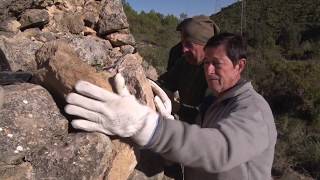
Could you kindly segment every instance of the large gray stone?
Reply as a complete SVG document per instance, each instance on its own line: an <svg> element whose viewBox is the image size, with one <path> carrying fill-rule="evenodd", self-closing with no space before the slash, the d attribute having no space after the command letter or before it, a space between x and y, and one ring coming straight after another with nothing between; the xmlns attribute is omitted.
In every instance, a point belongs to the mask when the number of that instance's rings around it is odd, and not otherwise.
<svg viewBox="0 0 320 180"><path fill-rule="evenodd" d="M1 85L0 88L0 109L1 109L4 102L4 91Z"/></svg>
<svg viewBox="0 0 320 180"><path fill-rule="evenodd" d="M98 32L101 36L102 35L108 34L112 32L119 31L117 30L128 28L129 26L125 13L124 13L121 0L117 0L111 1L107 0L103 0L101 3L102 7L103 7L100 14L100 18L98 22Z"/></svg>
<svg viewBox="0 0 320 180"><path fill-rule="evenodd" d="M99 19L99 15L102 7L101 6L100 1L88 0L87 0L84 7L84 21L86 26L91 28L95 28L95 26Z"/></svg>
<svg viewBox="0 0 320 180"><path fill-rule="evenodd" d="M0 31L11 32L18 32L20 30L21 24L14 18L11 18L7 19L3 21L0 22Z"/></svg>
<svg viewBox="0 0 320 180"><path fill-rule="evenodd" d="M65 11L60 9L55 6L50 6L52 7L48 7L49 19L49 23L44 27L43 31L47 31L57 33L65 33L80 34L84 29L84 20L81 12L74 12L65 10Z"/></svg>
<svg viewBox="0 0 320 180"><path fill-rule="evenodd" d="M113 34L109 34L106 38L107 39L110 41L113 46L117 46L130 45L134 46L135 44L135 40L132 34L122 33L111 33Z"/></svg>
<svg viewBox="0 0 320 180"><path fill-rule="evenodd" d="M23 163L16 165L0 165L0 179L3 179L8 180L6 179L13 180L31 180L35 179L34 177L32 165L28 162L23 162Z"/></svg>
<svg viewBox="0 0 320 180"><path fill-rule="evenodd" d="M128 54L123 57L122 56L123 61L119 66L119 68L124 76L126 81L126 84L131 93L134 94L137 99L144 104L145 104L154 109L155 109L155 107L153 101L153 93L151 89L150 85L147 79L144 71L141 65L142 61L142 57L137 53L135 54Z"/></svg>
<svg viewBox="0 0 320 180"><path fill-rule="evenodd" d="M106 73L97 73L95 69L82 61L68 44L63 40L46 43L37 53L37 62L39 66L39 73L35 77L39 82L57 97L63 97L72 91L76 82L79 80L85 80L95 84L109 91L112 91L111 82L106 80L110 78L110 74ZM107 179L127 179L136 164L136 159L133 150L131 146L116 139L112 141L113 149L112 161L112 165L108 164L108 171L106 175Z"/></svg>
<svg viewBox="0 0 320 180"><path fill-rule="evenodd" d="M33 0L0 0L0 22L4 20L9 17L14 17L20 15L25 9L29 9L31 8L33 4Z"/></svg>
<svg viewBox="0 0 320 180"><path fill-rule="evenodd" d="M89 180L102 179L111 172L110 167L113 165L116 154L115 153L117 146L112 144L109 138L103 134L95 133L82 133L68 134L68 121L61 114L51 96L45 89L38 85L24 83L22 84L4 86L4 104L0 112L0 179L26 179L30 180L37 179L87 179Z"/></svg>
<svg viewBox="0 0 320 180"><path fill-rule="evenodd" d="M4 86L4 102L3 107L0 111L0 129L1 127L0 136L0 162L13 165L14 164L20 164L26 154L33 152L55 139L59 139L67 134L68 126L68 122L60 113L50 94L45 89L40 86L31 84L20 84L18 85L12 85Z"/></svg>
<svg viewBox="0 0 320 180"><path fill-rule="evenodd" d="M37 41L33 41L30 39L21 34L19 34L9 38L7 38L3 36L0 36L0 64L1 70L11 69L13 71L23 70L24 71L33 71L37 69L35 58L35 54L38 49L42 46L42 43ZM5 67L8 66L10 67Z"/></svg>
<svg viewBox="0 0 320 180"><path fill-rule="evenodd" d="M112 145L110 139L105 135L98 133L78 133L74 134L70 134L62 140L54 142L43 147L38 150L28 154L25 158L26 161L32 163L35 179L55 179L59 180L82 179L92 180L101 179L105 176L108 167L110 167L112 162Z"/></svg>
<svg viewBox="0 0 320 180"><path fill-rule="evenodd" d="M108 40L106 40L93 36L67 36L65 37L81 59L87 63L93 66L98 66L103 67L107 65L110 65L114 60L112 56L112 46Z"/></svg>
<svg viewBox="0 0 320 180"><path fill-rule="evenodd" d="M28 28L38 27L42 27L49 22L49 15L47 11L42 9L29 9L24 12L23 12L19 21L21 24L21 28L22 30Z"/></svg>

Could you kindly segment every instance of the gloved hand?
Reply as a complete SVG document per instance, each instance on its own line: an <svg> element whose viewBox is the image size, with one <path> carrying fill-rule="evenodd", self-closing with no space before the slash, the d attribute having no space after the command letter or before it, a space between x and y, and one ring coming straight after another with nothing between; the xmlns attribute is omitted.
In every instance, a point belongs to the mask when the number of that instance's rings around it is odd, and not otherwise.
<svg viewBox="0 0 320 180"><path fill-rule="evenodd" d="M172 108L171 100L170 99L167 95L156 83L151 80L149 80L151 87L155 95L154 102L157 109L160 114L164 117L168 119L174 120L174 118L171 114Z"/></svg>
<svg viewBox="0 0 320 180"><path fill-rule="evenodd" d="M90 131L96 131L104 133L108 135L117 135L121 137L131 137L137 144L142 146L146 145L151 138L158 122L159 115L150 108L139 103L134 96L130 94L125 85L125 81L121 74L117 74L115 77L115 89L117 90L118 94L113 93L105 90L88 82L83 81L79 81L75 86L77 93L70 93L66 98L66 100L69 104L65 107L65 111L69 114L78 116L85 119L74 119L71 123L74 128Z"/></svg>
<svg viewBox="0 0 320 180"><path fill-rule="evenodd" d="M2 87L0 85L0 109L1 109L4 102L4 91Z"/></svg>

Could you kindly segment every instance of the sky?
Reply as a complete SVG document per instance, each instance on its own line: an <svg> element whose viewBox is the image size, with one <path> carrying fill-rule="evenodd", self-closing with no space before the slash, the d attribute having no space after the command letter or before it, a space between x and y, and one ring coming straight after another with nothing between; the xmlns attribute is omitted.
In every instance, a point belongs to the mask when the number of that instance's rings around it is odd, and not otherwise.
<svg viewBox="0 0 320 180"><path fill-rule="evenodd" d="M210 15L221 10L222 7L225 7L233 3L239 1L237 0L127 0L127 1L131 6L134 9L139 12L143 10L143 11L148 12L153 9L155 11L165 15L172 14L177 16L178 18L181 13L185 13L190 17L197 15L203 14L204 15Z"/></svg>

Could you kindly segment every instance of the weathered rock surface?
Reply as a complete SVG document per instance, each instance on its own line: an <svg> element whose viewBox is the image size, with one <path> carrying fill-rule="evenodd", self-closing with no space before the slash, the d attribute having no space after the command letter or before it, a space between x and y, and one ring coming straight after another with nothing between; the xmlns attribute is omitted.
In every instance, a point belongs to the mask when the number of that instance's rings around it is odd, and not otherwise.
<svg viewBox="0 0 320 180"><path fill-rule="evenodd" d="M95 28L95 26L97 23L99 19L99 15L102 8L102 6L96 1L92 0L88 0L85 2L84 11L84 21L86 26L91 28Z"/></svg>
<svg viewBox="0 0 320 180"><path fill-rule="evenodd" d="M26 161L31 163L35 173L34 178L37 179L49 178L58 179L91 179L89 180L103 179L108 167L110 167L113 158L112 155L112 145L109 138L103 134L95 133L77 133L75 134L70 134L63 139L44 146L37 151L28 154L25 158Z"/></svg>
<svg viewBox="0 0 320 180"><path fill-rule="evenodd" d="M114 47L115 46L131 45L133 46L135 45L135 41L134 37L130 34L117 33L113 33L109 35L108 35L106 39L108 39Z"/></svg>
<svg viewBox="0 0 320 180"><path fill-rule="evenodd" d="M109 33L115 32L121 29L125 29L129 27L129 25L122 6L121 0L117 0L111 1L107 0L103 0L102 3L102 7L103 7L100 13L100 17L101 17L98 22L98 31L100 35L111 34Z"/></svg>
<svg viewBox="0 0 320 180"><path fill-rule="evenodd" d="M40 86L31 84L14 85L4 86L5 94L4 106L0 111L0 145L0 179L41 179L45 178L62 179L103 179L107 173L107 169L111 164L114 157L112 151L116 150L107 136L97 133L84 133L68 134L68 121L60 113L50 94L45 89Z"/></svg>
<svg viewBox="0 0 320 180"><path fill-rule="evenodd" d="M20 20L19 21L21 25L21 28L22 30L28 28L38 27L42 27L49 22L49 15L47 11L42 9L29 9L22 13Z"/></svg>
<svg viewBox="0 0 320 180"><path fill-rule="evenodd" d="M1 67L4 69L10 69L13 71L23 70L24 71L33 71L37 69L34 55L37 50L42 46L42 43L34 41L24 36L22 36L16 35L16 36L9 38L3 37L5 36L0 36L0 52L3 56L3 58L0 54L1 60L0 58L0 63L2 66L6 66L3 64L6 64L10 66L8 67Z"/></svg>
<svg viewBox="0 0 320 180"><path fill-rule="evenodd" d="M21 164L13 165L4 165L0 166L0 178L5 180L10 179L28 180L34 179L34 177L32 173L33 169L31 164L28 162L22 162Z"/></svg>
<svg viewBox="0 0 320 180"><path fill-rule="evenodd" d="M113 55L112 50L113 48L111 44L108 40L106 40L93 36L68 36L70 37L66 37L66 38L71 46L75 50L79 57L87 63L93 66L98 66L102 67L111 65L116 59Z"/></svg>
<svg viewBox="0 0 320 180"><path fill-rule="evenodd" d="M146 74L147 78L151 79L151 80L155 81L157 80L159 75L158 75L157 71L154 67L150 65L145 61L144 61L142 65L143 68Z"/></svg>
<svg viewBox="0 0 320 180"><path fill-rule="evenodd" d="M14 33L19 31L21 26L21 24L14 18L12 19L8 19L0 22L0 31L11 32L13 32Z"/></svg>
<svg viewBox="0 0 320 180"><path fill-rule="evenodd" d="M48 31L57 33L59 32L68 33L79 34L83 31L85 27L84 25L83 16L78 12L63 11L54 6L52 6L48 8L49 18L50 19L48 25L44 27L44 31Z"/></svg>
<svg viewBox="0 0 320 180"><path fill-rule="evenodd" d="M20 164L23 160L23 157L28 153L32 152L45 145L52 140L59 139L67 134L68 128L68 121L60 113L50 94L43 88L41 86L29 84L22 84L20 85L12 85L4 86L4 103L2 108L0 111L0 125L1 129L0 134L0 162L10 165Z"/></svg>
<svg viewBox="0 0 320 180"><path fill-rule="evenodd" d="M135 48L133 46L129 45L124 45L120 47L120 52L125 55L128 54L133 54L135 52Z"/></svg>
<svg viewBox="0 0 320 180"><path fill-rule="evenodd" d="M25 71L30 71L36 74L32 82L43 86L31 84L21 84L4 86L5 92L4 104L0 112L0 179L113 179L163 179L163 173L149 177L145 176L145 172L133 170L137 163L136 156L139 152L134 150L131 145L116 138L111 140L107 136L95 133L74 132L63 115L64 97L67 93L71 92L76 81L80 79L89 81L112 91L112 81L105 81L119 71L124 75L129 91L138 98L140 102L154 108L152 91L146 78L145 72L141 65L142 59L135 49L135 41L128 28L129 26L120 0L111 1L105 0L0 0L0 70Z"/></svg>
<svg viewBox="0 0 320 180"><path fill-rule="evenodd" d="M123 57L124 60L121 65L121 72L124 76L126 80L126 84L131 93L135 95L143 104L147 104L151 108L155 109L155 107L153 101L153 95L152 90L147 79L145 75L145 73L141 65L137 67L137 64L141 64L142 62L142 57L137 53L135 54L128 54Z"/></svg>
<svg viewBox="0 0 320 180"><path fill-rule="evenodd" d="M34 0L0 0L0 21L2 21L8 17L13 17L13 16L21 14L25 9L29 9L32 7L33 1Z"/></svg>
<svg viewBox="0 0 320 180"><path fill-rule="evenodd" d="M54 41L46 44L38 51L36 60L40 69L39 73L36 76L36 80L54 94L60 97L62 101L64 96L71 92L75 84L79 80L85 80L95 84L107 90L112 91L112 87L109 81L105 81L111 76L107 73L96 73L94 69L85 63L81 61L71 47L66 44L66 42L60 41ZM113 144L116 150L111 165L108 177L116 177L116 179L127 179L133 170L136 164L136 158L133 149L128 145L115 140Z"/></svg>
<svg viewBox="0 0 320 180"><path fill-rule="evenodd" d="M0 85L0 108L1 110L4 100L4 91L2 87Z"/></svg>
<svg viewBox="0 0 320 180"><path fill-rule="evenodd" d="M35 81L43 86L56 96L60 97L62 99L69 93L72 91L75 85L78 80L84 80L90 82L108 90L112 92L112 86L106 80L111 76L106 73L96 73L94 68L88 65L80 59L72 48L65 42L61 40L46 43L37 53L36 56L37 65L39 70L35 76Z"/></svg>

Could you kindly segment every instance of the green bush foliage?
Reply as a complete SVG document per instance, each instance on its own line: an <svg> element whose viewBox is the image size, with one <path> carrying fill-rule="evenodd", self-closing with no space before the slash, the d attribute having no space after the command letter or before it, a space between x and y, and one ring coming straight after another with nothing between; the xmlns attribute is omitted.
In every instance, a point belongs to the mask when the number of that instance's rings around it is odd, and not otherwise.
<svg viewBox="0 0 320 180"><path fill-rule="evenodd" d="M124 10L127 16L130 26L130 30L136 39L137 43L137 49L141 54L145 61L152 65L161 73L165 70L167 63L168 59L168 55L169 49L175 45L180 39L180 34L175 30L179 22L178 18L172 15L163 15L152 10L149 12L145 12L143 11L139 13L132 9L127 2L123 1L124 5Z"/></svg>

